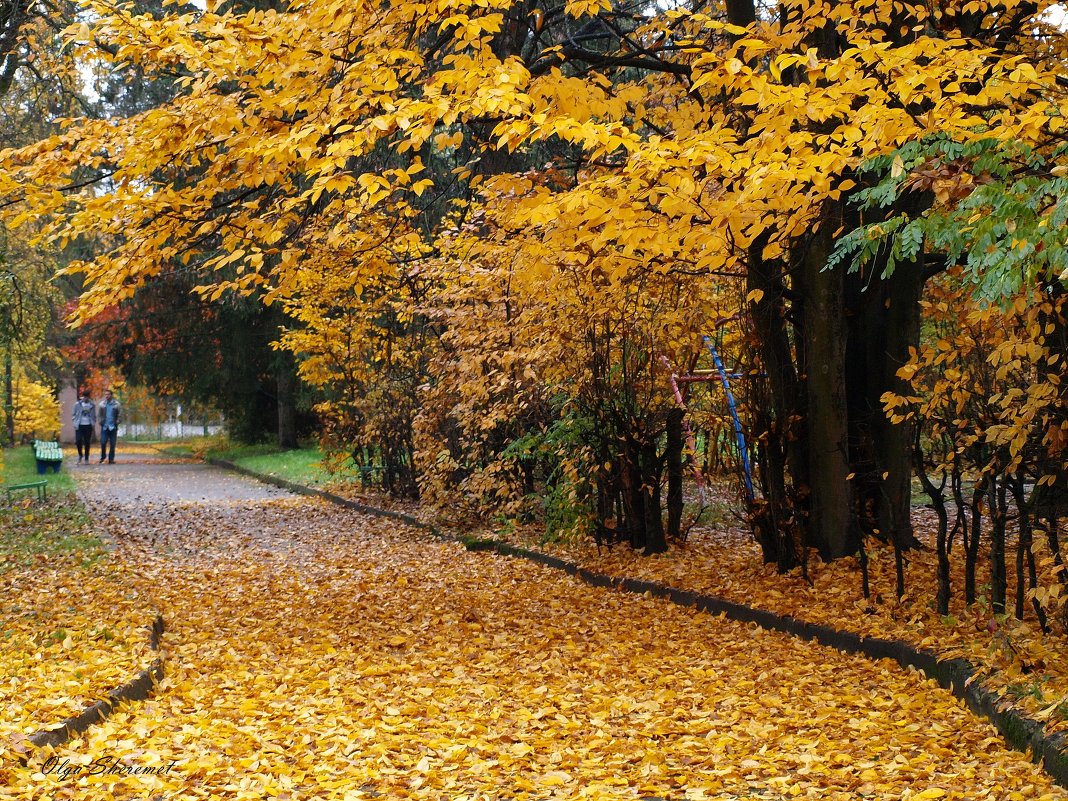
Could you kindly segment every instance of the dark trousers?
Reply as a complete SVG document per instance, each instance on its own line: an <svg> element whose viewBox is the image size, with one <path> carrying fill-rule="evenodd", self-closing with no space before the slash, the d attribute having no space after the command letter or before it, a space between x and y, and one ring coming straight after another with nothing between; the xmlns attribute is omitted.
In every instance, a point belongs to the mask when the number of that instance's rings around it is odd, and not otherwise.
<svg viewBox="0 0 1068 801"><path fill-rule="evenodd" d="M89 459L93 432L93 424L77 425L76 434L76 443L79 459Z"/></svg>
<svg viewBox="0 0 1068 801"><path fill-rule="evenodd" d="M114 461L114 456L117 437L117 428L105 429L102 426L100 439L101 445L101 454L100 461L103 462L105 458L112 464Z"/></svg>

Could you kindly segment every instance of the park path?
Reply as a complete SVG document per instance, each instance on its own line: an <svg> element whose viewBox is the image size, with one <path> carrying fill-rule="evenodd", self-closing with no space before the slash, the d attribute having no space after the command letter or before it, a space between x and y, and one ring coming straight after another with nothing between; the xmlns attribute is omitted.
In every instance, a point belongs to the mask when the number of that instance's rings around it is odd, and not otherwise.
<svg viewBox="0 0 1068 801"><path fill-rule="evenodd" d="M659 799L914 798L1067 799L1067 795L950 695L914 673L653 600L592 588L552 570L435 541L400 524L294 496L213 467L129 456L115 465L74 468L81 492L103 533L111 539L126 587L150 599L166 619L167 677L150 700L119 714L56 753L83 767L110 756L134 766L168 766L166 773L44 775L6 792L5 798L224 799Z"/></svg>
<svg viewBox="0 0 1068 801"><path fill-rule="evenodd" d="M79 493L92 512L99 502L114 504L135 514L146 504L199 502L204 503L256 502L290 495L286 491L221 470L199 461L165 456L144 445L132 450L119 448L114 464L99 464L94 457L87 465L68 462L68 467L78 482Z"/></svg>

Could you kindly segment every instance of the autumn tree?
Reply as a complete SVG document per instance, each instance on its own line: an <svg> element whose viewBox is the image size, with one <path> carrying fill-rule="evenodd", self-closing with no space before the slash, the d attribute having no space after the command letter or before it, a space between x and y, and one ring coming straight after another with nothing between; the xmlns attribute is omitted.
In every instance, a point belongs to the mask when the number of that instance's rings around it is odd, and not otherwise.
<svg viewBox="0 0 1068 801"><path fill-rule="evenodd" d="M55 395L60 373L58 343L54 334L62 309L62 296L50 282L55 269L55 259L46 251L28 245L21 231L12 233L0 225L0 383L0 395L4 416L4 440L8 445L15 442L20 430L52 434L59 430L56 423L26 427L20 423L30 420L27 397L37 397L42 393Z"/></svg>
<svg viewBox="0 0 1068 801"><path fill-rule="evenodd" d="M1015 614L1022 619L1029 596L1044 628L1050 611L1060 612L1065 578L1059 542L1066 482L1064 450L1068 435L1068 405L1064 397L1066 321L1064 310L1068 188L1063 167L1055 162L1065 147L1054 139L1041 147L984 138L965 145L937 136L901 149L883 180L858 197L866 205L892 206L898 196L919 187L933 195L932 209L922 217L897 216L856 229L840 241L840 251L862 266L881 250L891 259L910 258L921 249L936 253L952 265L953 283L937 285L934 299L925 305L930 335L898 373L907 390L884 396L892 420L910 419L921 423L925 441L916 440L919 476L938 513L939 603L944 610L950 601L949 550L954 535L961 534L965 563L964 597L969 604L977 600L976 571L984 535L989 537L992 607L1005 613L1009 581L1006 546L1010 517L1016 517ZM1054 573L1042 587L1035 552L1044 549ZM1033 543L1033 534L1044 532L1044 541Z"/></svg>
<svg viewBox="0 0 1068 801"><path fill-rule="evenodd" d="M5 443L11 444L23 436L53 436L60 430L55 396L63 375L59 348L66 343L59 326L64 304L63 289L52 280L63 256L53 247L33 241L41 226L36 220L16 230L0 222L0 350ZM59 32L64 26L65 6L46 9L17 2L4 7L0 22L0 148L19 147L48 135L52 130L50 122L57 114L72 113L81 108L75 78L60 54Z"/></svg>
<svg viewBox="0 0 1068 801"><path fill-rule="evenodd" d="M480 284L496 330L523 336L513 350L530 349L533 369L499 399L518 408L527 394L596 421L577 453L590 452L589 470L619 457L648 507L614 516L598 502L599 522L643 519L644 548L657 551L663 426L671 401L658 356L684 363L697 351L721 298L746 298L768 402L760 441L761 494L749 512L767 559L789 568L811 547L830 559L854 552L866 533L890 539L900 551L913 543L907 504L914 430L885 419L881 397L904 388L897 373L918 341L921 288L948 260L920 248L878 252L860 269L831 268L836 241L870 222L922 218L938 201L937 191L919 179L890 204L861 205L852 194L880 180L860 168L883 156L891 175L923 172L893 155L937 131L948 141L1011 140L1048 150L1062 133L1061 45L1040 19L1045 6L1004 2L934 8L880 2L782 3L771 11L745 1L674 8L571 2L560 8L510 2L368 6L312 0L295 6L234 12L221 6L156 17L90 3L92 22L71 29L72 51L84 59L134 63L149 76L175 75L176 97L166 105L119 120L73 122L49 140L4 154L0 190L10 197L13 223L55 214L47 232L61 241L92 229L114 239L113 250L74 266L85 277L84 319L178 266L196 265L207 298L241 291L297 311L326 285L352 309L396 294L397 278L436 263L434 285L420 288L440 330L469 343ZM309 324L313 338L289 337L306 355L327 350L337 337L378 335L350 318L343 331L332 331L329 297ZM506 425L471 449L482 454L456 473L460 481L513 457ZM432 375L428 395L474 409L488 396L475 379L438 393L441 374ZM494 364L475 351L457 360L473 376ZM952 168L983 177L979 162ZM628 398L625 415L603 404ZM437 409L435 419L459 423L458 416ZM420 248L390 246L415 235ZM451 248L461 230L472 247ZM377 352L363 341L351 353Z"/></svg>

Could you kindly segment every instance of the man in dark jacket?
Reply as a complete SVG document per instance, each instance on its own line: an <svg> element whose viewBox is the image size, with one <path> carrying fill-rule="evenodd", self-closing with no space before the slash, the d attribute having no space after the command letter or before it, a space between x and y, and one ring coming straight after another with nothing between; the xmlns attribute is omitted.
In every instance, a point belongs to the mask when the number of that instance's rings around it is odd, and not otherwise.
<svg viewBox="0 0 1068 801"><path fill-rule="evenodd" d="M106 457L109 464L114 463L114 457L121 407L118 400L114 398L112 390L108 389L105 393L105 399L98 406L98 419L100 426L101 455L100 460L102 464Z"/></svg>

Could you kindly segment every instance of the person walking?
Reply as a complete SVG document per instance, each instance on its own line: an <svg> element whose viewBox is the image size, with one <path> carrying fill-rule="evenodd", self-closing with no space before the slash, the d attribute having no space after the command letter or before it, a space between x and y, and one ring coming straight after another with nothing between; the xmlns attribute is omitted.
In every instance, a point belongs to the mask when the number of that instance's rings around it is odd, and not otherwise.
<svg viewBox="0 0 1068 801"><path fill-rule="evenodd" d="M113 464L117 437L117 430L120 418L121 406L118 400L114 398L112 390L108 389L105 393L105 398L98 406L98 419L100 426L100 434L101 452L100 463L104 462L106 457L109 464Z"/></svg>
<svg viewBox="0 0 1068 801"><path fill-rule="evenodd" d="M76 438L76 445L78 453L78 464L90 462L90 451L94 425L96 417L96 405L90 400L87 390L82 390L79 399L75 402L72 415L72 422L75 428Z"/></svg>

